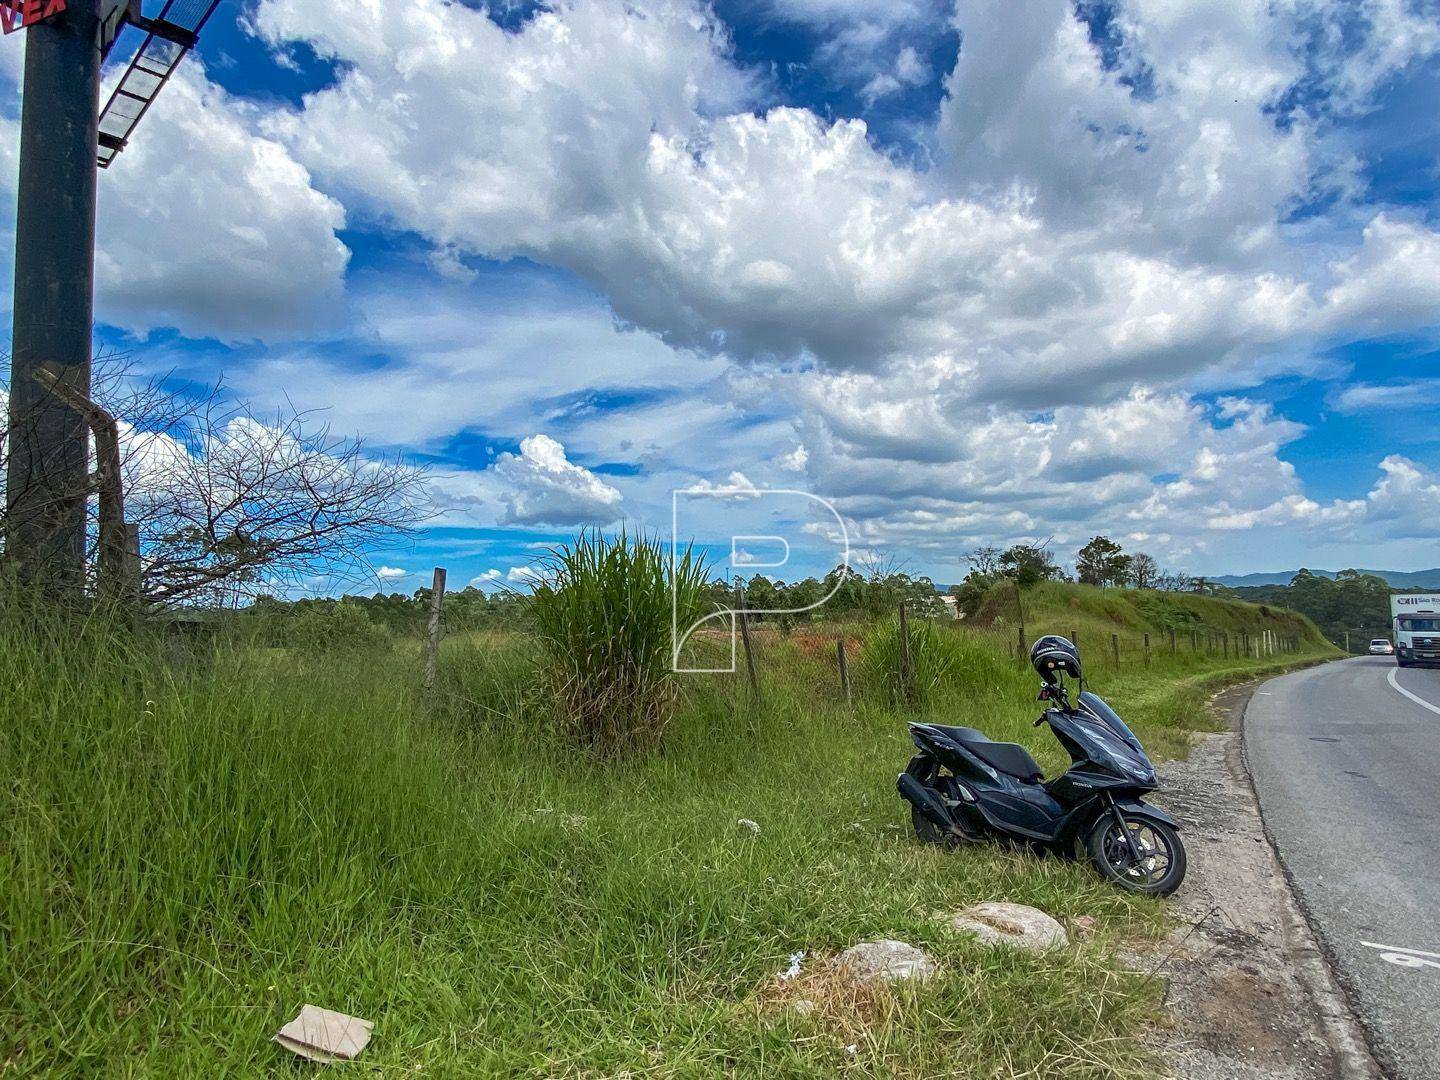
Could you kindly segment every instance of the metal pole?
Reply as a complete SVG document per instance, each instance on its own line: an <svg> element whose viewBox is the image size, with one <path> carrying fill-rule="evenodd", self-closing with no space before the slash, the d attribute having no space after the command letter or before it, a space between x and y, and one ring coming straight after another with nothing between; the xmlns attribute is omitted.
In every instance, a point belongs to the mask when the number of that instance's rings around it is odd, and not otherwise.
<svg viewBox="0 0 1440 1080"><path fill-rule="evenodd" d="M87 466L87 435L84 417L39 384L34 374L45 363L65 385L87 398L90 394L100 58L97 35L100 0L70 0L65 12L27 29L17 202L7 484L6 549L23 581L43 578L63 589L78 589L83 580Z"/></svg>

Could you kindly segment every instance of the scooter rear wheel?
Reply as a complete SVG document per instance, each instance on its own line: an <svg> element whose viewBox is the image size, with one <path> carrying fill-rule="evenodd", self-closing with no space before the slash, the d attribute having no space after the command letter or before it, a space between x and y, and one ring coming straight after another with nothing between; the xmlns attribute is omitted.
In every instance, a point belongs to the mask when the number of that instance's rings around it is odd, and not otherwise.
<svg viewBox="0 0 1440 1080"><path fill-rule="evenodd" d="M1125 822L1132 839L1142 854L1140 864L1135 863L1113 814L1106 813L1098 820L1087 838L1086 847L1093 865L1103 877L1128 891L1154 896L1168 896L1177 890L1185 877L1187 863L1185 849L1177 832L1169 826L1153 819L1125 816Z"/></svg>

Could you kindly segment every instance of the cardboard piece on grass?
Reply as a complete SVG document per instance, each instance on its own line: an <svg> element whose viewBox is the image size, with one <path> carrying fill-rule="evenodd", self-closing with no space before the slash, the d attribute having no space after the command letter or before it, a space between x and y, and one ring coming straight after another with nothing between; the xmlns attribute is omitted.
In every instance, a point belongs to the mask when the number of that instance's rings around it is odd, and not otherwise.
<svg viewBox="0 0 1440 1080"><path fill-rule="evenodd" d="M341 1060L352 1060L364 1049L370 1039L374 1023L337 1012L305 1004L295 1018L284 1026L273 1038L278 1043L298 1055L313 1061L329 1063Z"/></svg>

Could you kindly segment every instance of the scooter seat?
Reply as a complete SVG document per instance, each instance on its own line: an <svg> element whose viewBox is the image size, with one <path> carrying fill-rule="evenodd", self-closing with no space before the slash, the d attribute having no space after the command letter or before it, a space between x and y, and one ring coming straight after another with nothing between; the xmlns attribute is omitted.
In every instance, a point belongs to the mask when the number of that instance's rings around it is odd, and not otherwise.
<svg viewBox="0 0 1440 1080"><path fill-rule="evenodd" d="M965 727L948 727L936 725L937 729L961 744L969 751L999 771L1028 782L1038 782L1043 780L1043 773L1038 764L1022 745L1011 743L995 742L976 729Z"/></svg>

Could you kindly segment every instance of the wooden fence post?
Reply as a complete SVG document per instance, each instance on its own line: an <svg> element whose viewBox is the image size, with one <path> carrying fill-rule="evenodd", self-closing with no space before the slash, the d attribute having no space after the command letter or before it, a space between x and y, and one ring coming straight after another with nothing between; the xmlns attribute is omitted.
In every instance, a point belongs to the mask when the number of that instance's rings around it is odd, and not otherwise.
<svg viewBox="0 0 1440 1080"><path fill-rule="evenodd" d="M737 594L738 600L737 613L742 641L752 693L758 701L761 696L757 673L748 626L748 618L743 587L737 587Z"/></svg>
<svg viewBox="0 0 1440 1080"><path fill-rule="evenodd" d="M446 570L442 567L436 567L434 571L426 638L423 685L426 691L433 689L436 677L439 645L441 634L443 604L446 582Z"/></svg>
<svg viewBox="0 0 1440 1080"><path fill-rule="evenodd" d="M910 686L911 674L911 663L907 616L905 603L901 601L899 605L899 653L900 677L903 692L908 695Z"/></svg>
<svg viewBox="0 0 1440 1080"><path fill-rule="evenodd" d="M1070 641L1075 646L1078 652L1080 647L1078 631L1074 629L1070 629Z"/></svg>
<svg viewBox="0 0 1440 1080"><path fill-rule="evenodd" d="M841 689L847 706L852 703L850 682L849 678L844 637L843 634L837 638L837 657Z"/></svg>
<svg viewBox="0 0 1440 1080"><path fill-rule="evenodd" d="M1229 659L1229 650L1230 636L1229 632L1224 632L1222 635L1222 654L1224 658Z"/></svg>
<svg viewBox="0 0 1440 1080"><path fill-rule="evenodd" d="M1025 629L1022 623L1018 628L1017 640L1019 661L1023 666L1027 661L1027 650Z"/></svg>
<svg viewBox="0 0 1440 1080"><path fill-rule="evenodd" d="M1169 650L1172 657L1176 655L1176 631L1172 628L1168 630L1169 640Z"/></svg>
<svg viewBox="0 0 1440 1080"><path fill-rule="evenodd" d="M1151 660L1150 636L1148 632L1143 634L1144 663L1148 666Z"/></svg>
<svg viewBox="0 0 1440 1080"><path fill-rule="evenodd" d="M61 381L56 371L44 365L32 373L37 382L78 414L90 429L94 444L95 462L94 482L97 495L97 594L112 603L125 601L131 595L128 568L128 532L125 518L122 455L117 419L84 394Z"/></svg>
<svg viewBox="0 0 1440 1080"><path fill-rule="evenodd" d="M1111 636L1112 656L1114 665L1118 667L1120 660L1118 634L1112 632Z"/></svg>
<svg viewBox="0 0 1440 1080"><path fill-rule="evenodd" d="M139 524L127 522L125 526L125 555L123 576L125 596L134 601L138 601L143 598L143 579L142 572Z"/></svg>

